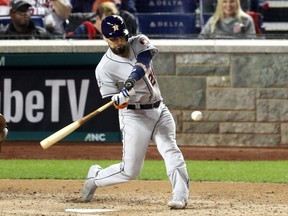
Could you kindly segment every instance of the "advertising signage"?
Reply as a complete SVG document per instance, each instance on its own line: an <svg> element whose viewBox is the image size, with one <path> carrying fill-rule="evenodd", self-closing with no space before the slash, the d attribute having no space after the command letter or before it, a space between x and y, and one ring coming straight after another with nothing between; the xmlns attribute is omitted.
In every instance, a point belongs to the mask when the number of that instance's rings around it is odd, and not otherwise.
<svg viewBox="0 0 288 216"><path fill-rule="evenodd" d="M23 63L18 59L18 65L11 64L4 66L0 66L0 112L5 116L9 130L8 141L29 141L41 140L60 129L73 122L92 112L109 101L109 99L102 99L100 95L95 77L95 68L98 62L93 62L83 65L75 63L83 57L75 56L74 62L72 58L70 59L72 66L68 64L67 59L64 60L65 55L61 54L56 62L42 61L42 65L38 63L32 64L32 60L37 61L37 58L42 58L46 56L30 55L30 66L27 62L27 54ZM121 136L119 130L117 111L111 106L76 130L62 141L103 142L116 142L121 140ZM9 57L13 58L13 55L6 57L4 61L2 56L2 63L8 64ZM65 63L60 64L61 57Z"/></svg>

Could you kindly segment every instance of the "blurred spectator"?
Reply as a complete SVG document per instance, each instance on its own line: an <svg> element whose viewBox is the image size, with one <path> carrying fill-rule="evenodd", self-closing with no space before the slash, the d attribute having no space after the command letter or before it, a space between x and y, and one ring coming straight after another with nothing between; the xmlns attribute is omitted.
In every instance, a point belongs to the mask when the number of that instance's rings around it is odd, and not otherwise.
<svg viewBox="0 0 288 216"><path fill-rule="evenodd" d="M95 0L70 0L72 7L72 12L69 17L68 20L65 30L70 34L80 25L84 22L87 21L94 22L95 20L95 12L92 11L93 3L94 5Z"/></svg>
<svg viewBox="0 0 288 216"><path fill-rule="evenodd" d="M95 0L94 5L93 3L92 11L94 11L95 12L102 2L114 2L117 6L119 10L123 10L128 11L128 12L133 14L137 12L136 7L136 5L135 0Z"/></svg>
<svg viewBox="0 0 288 216"><path fill-rule="evenodd" d="M92 12L87 12L83 13L81 12L77 12L75 13L71 13L68 19L68 21L66 27L66 33L72 32L80 25L84 22L87 21L94 22L95 20L96 13Z"/></svg>
<svg viewBox="0 0 288 216"><path fill-rule="evenodd" d="M42 15L44 18L45 28L51 33L55 35L61 35L65 34L65 31L66 21L70 15L72 10L72 6L70 2L70 0L28 0L28 1L32 6L32 11L33 11L32 15Z"/></svg>
<svg viewBox="0 0 288 216"><path fill-rule="evenodd" d="M67 28L67 37L70 38L95 39L95 38L90 36L96 34L96 38L101 37L101 30L100 26L101 24L101 20L108 15L116 14L121 16L124 20L130 35L134 35L138 33L138 26L137 21L134 15L124 10L119 10L116 4L110 1L107 1L100 4L95 13L72 13L69 18L69 24ZM84 36L89 30L89 36Z"/></svg>
<svg viewBox="0 0 288 216"><path fill-rule="evenodd" d="M133 14L135 14L137 12L136 5L136 0L122 0L122 2L120 1L122 3L118 4L121 5L120 8L120 9L125 10ZM115 3L117 3L116 1L118 0L115 0Z"/></svg>
<svg viewBox="0 0 288 216"><path fill-rule="evenodd" d="M256 36L255 28L254 23L252 17L243 11L240 4L240 0L218 0L216 10L214 14L207 22L203 28L199 36L201 38L241 38L241 37L246 38L255 38Z"/></svg>
<svg viewBox="0 0 288 216"><path fill-rule="evenodd" d="M114 2L114 0L94 0L94 2L92 8L92 12L96 12L98 8L99 8L102 3L107 2Z"/></svg>
<svg viewBox="0 0 288 216"><path fill-rule="evenodd" d="M9 9L10 11L9 4L9 0L0 0L0 16L10 15L9 14Z"/></svg>
<svg viewBox="0 0 288 216"><path fill-rule="evenodd" d="M135 35L139 33L138 30L138 22L137 18L133 14L128 11L121 9L117 8L119 9L119 14L123 19L125 23L130 35Z"/></svg>
<svg viewBox="0 0 288 216"><path fill-rule="evenodd" d="M2 29L1 28L0 37L2 39L50 39L52 38L48 31L44 28L35 25L31 20L31 12L32 14L31 6L29 3L23 0L14 0L11 4L11 8L10 12L11 22L6 26Z"/></svg>
<svg viewBox="0 0 288 216"><path fill-rule="evenodd" d="M86 21L84 22L79 26L71 33L71 32L67 34L67 38L82 39L98 39L102 38L101 35L101 23L104 18L109 15L116 15L120 14L115 4L111 2L104 2L99 7L94 15L95 19L94 21Z"/></svg>
<svg viewBox="0 0 288 216"><path fill-rule="evenodd" d="M7 0L0 0L0 5L4 5L9 6L9 1Z"/></svg>
<svg viewBox="0 0 288 216"><path fill-rule="evenodd" d="M130 34L131 35L139 34L138 33L138 22L136 17L132 13L125 9L124 5L121 4L125 1L117 0L95 0L92 11L95 12L96 12L97 8L104 2L114 2L118 8L119 12L119 14L123 19ZM129 0L127 1L125 0L126 4L125 2L126 6L129 1L131 6L132 4L133 6L132 2L134 2L134 7L135 5L135 0Z"/></svg>

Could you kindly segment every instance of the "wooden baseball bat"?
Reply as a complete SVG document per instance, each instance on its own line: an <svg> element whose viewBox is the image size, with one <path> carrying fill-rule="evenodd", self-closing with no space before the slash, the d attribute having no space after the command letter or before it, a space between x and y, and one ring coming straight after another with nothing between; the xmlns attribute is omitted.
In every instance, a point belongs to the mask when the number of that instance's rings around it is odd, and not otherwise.
<svg viewBox="0 0 288 216"><path fill-rule="evenodd" d="M78 120L77 120L61 129L51 135L40 142L40 146L41 145L43 149L46 149L53 145L68 135L74 131L89 120L93 118L95 116L109 107L113 104L113 101L111 101L106 104L102 106L96 110Z"/></svg>

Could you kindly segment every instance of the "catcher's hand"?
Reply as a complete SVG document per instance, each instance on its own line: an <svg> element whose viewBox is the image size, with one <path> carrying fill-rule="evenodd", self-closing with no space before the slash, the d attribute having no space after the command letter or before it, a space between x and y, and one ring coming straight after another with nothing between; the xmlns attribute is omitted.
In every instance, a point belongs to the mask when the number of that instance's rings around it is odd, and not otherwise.
<svg viewBox="0 0 288 216"><path fill-rule="evenodd" d="M4 117L1 113L0 115L0 143L4 141L5 141L6 137L7 137L8 131L5 118Z"/></svg>

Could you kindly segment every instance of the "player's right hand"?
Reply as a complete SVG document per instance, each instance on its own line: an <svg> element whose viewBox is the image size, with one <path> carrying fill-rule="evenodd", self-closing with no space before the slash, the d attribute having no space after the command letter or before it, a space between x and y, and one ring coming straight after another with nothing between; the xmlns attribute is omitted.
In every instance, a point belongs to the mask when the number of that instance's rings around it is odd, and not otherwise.
<svg viewBox="0 0 288 216"><path fill-rule="evenodd" d="M125 88L124 88L120 91L121 92L117 94L112 96L111 100L115 102L114 103L118 106L128 102L130 98L130 96L129 91Z"/></svg>

